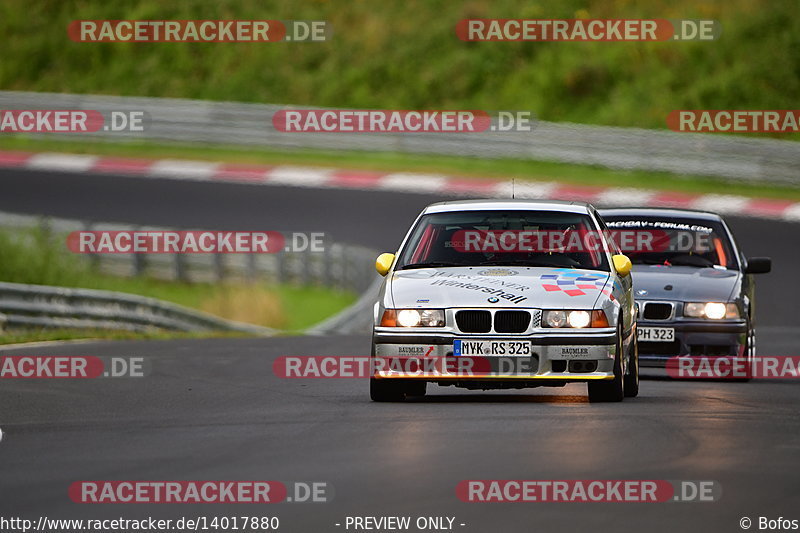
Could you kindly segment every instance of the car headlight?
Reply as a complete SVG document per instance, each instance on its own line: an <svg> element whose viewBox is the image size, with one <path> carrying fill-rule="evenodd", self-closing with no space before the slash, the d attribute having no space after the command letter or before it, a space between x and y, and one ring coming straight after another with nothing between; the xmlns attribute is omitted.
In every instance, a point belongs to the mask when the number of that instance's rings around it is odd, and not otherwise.
<svg viewBox="0 0 800 533"><path fill-rule="evenodd" d="M594 328L601 328L610 327L605 313L601 310L594 310L590 311L584 310L547 310L543 312L543 327L556 328L585 328L589 327Z"/></svg>
<svg viewBox="0 0 800 533"><path fill-rule="evenodd" d="M567 322L570 327L577 328L583 328L589 326L591 322L591 318L590 314L586 311L578 310L580 311L571 311L567 316Z"/></svg>
<svg viewBox="0 0 800 533"><path fill-rule="evenodd" d="M684 316L695 318L705 318L715 320L726 319L736 319L740 317L739 310L735 303L709 302L690 302L684 304Z"/></svg>
<svg viewBox="0 0 800 533"><path fill-rule="evenodd" d="M443 327L445 324L445 319L444 310L438 309L385 309L381 322L381 326L392 327Z"/></svg>

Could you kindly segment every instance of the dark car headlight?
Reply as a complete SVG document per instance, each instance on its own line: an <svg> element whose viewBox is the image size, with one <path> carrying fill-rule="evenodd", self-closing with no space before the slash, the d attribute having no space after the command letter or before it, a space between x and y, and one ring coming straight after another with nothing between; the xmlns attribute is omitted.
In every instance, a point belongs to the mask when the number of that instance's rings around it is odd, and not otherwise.
<svg viewBox="0 0 800 533"><path fill-rule="evenodd" d="M740 318L739 310L735 303L710 302L689 302L684 304L683 314L685 317L698 318L704 318L713 320L730 319L736 319Z"/></svg>

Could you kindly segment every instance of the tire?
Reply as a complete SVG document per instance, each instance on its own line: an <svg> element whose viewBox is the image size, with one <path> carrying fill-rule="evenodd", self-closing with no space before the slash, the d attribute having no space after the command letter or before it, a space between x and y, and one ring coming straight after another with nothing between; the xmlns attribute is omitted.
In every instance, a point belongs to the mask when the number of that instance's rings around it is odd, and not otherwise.
<svg viewBox="0 0 800 533"><path fill-rule="evenodd" d="M426 395L427 389L427 382L419 380L411 380L408 384L406 388L406 395L411 396L422 397Z"/></svg>
<svg viewBox="0 0 800 533"><path fill-rule="evenodd" d="M744 352L746 359L745 366L746 364L745 377L733 379L732 381L744 383L749 382L752 378L752 367L756 351L755 331L751 326L748 330L745 349Z"/></svg>
<svg viewBox="0 0 800 533"><path fill-rule="evenodd" d="M372 401L379 402L400 402L404 401L406 396L402 381L395 379L382 379L370 378L370 397Z"/></svg>
<svg viewBox="0 0 800 533"><path fill-rule="evenodd" d="M403 384L403 380L395 379L377 379L370 376L370 397L373 402L400 402L404 401L406 396ZM374 333L373 334L371 348L371 357L375 357L376 351Z"/></svg>
<svg viewBox="0 0 800 533"><path fill-rule="evenodd" d="M403 402L406 398L414 396L425 396L427 385L425 381L399 379L382 379L370 378L370 397L372 401L379 402Z"/></svg>
<svg viewBox="0 0 800 533"><path fill-rule="evenodd" d="M410 396L425 396L427 386L427 382L418 380L412 380L392 378L388 379L378 379L370 377L370 397L372 401L379 402L401 402ZM371 346L371 357L375 357L376 351L374 334L373 334Z"/></svg>
<svg viewBox="0 0 800 533"><path fill-rule="evenodd" d="M639 390L639 367L638 344L638 340L635 333L632 341L631 348L632 352L627 367L628 372L624 377L624 397L634 397L638 396Z"/></svg>
<svg viewBox="0 0 800 533"><path fill-rule="evenodd" d="M614 362L614 380L605 380L591 381L587 384L589 401L593 403L620 402L624 399L625 395L624 386L624 379L621 360L622 360L622 346L623 348L621 322L617 328L617 345L616 356Z"/></svg>

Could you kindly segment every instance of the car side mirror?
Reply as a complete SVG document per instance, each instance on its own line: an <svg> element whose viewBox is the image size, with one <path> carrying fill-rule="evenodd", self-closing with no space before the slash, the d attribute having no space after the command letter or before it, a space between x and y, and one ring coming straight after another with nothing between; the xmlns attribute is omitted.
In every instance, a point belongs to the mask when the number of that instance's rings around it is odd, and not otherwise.
<svg viewBox="0 0 800 533"><path fill-rule="evenodd" d="M750 258L747 258L747 266L744 273L752 274L756 274L769 273L772 265L771 258L765 257L754 257Z"/></svg>
<svg viewBox="0 0 800 533"><path fill-rule="evenodd" d="M612 256L612 260L614 264L615 269L619 275L624 277L629 275L631 271L632 267L632 263L630 259L625 255L621 254L617 254Z"/></svg>
<svg viewBox="0 0 800 533"><path fill-rule="evenodd" d="M395 255L390 253L384 253L379 255L375 263L375 267L378 273L382 276L386 276L390 269L395 259Z"/></svg>

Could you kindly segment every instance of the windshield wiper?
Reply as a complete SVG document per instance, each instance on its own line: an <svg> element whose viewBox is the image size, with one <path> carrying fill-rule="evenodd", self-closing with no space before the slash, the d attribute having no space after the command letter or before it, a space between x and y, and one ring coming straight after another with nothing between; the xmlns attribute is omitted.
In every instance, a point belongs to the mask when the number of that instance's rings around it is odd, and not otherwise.
<svg viewBox="0 0 800 533"><path fill-rule="evenodd" d="M447 262L421 262L419 263L413 263L407 264L401 267L400 266L400 270L423 268L450 267L466 266L464 265L455 263Z"/></svg>

